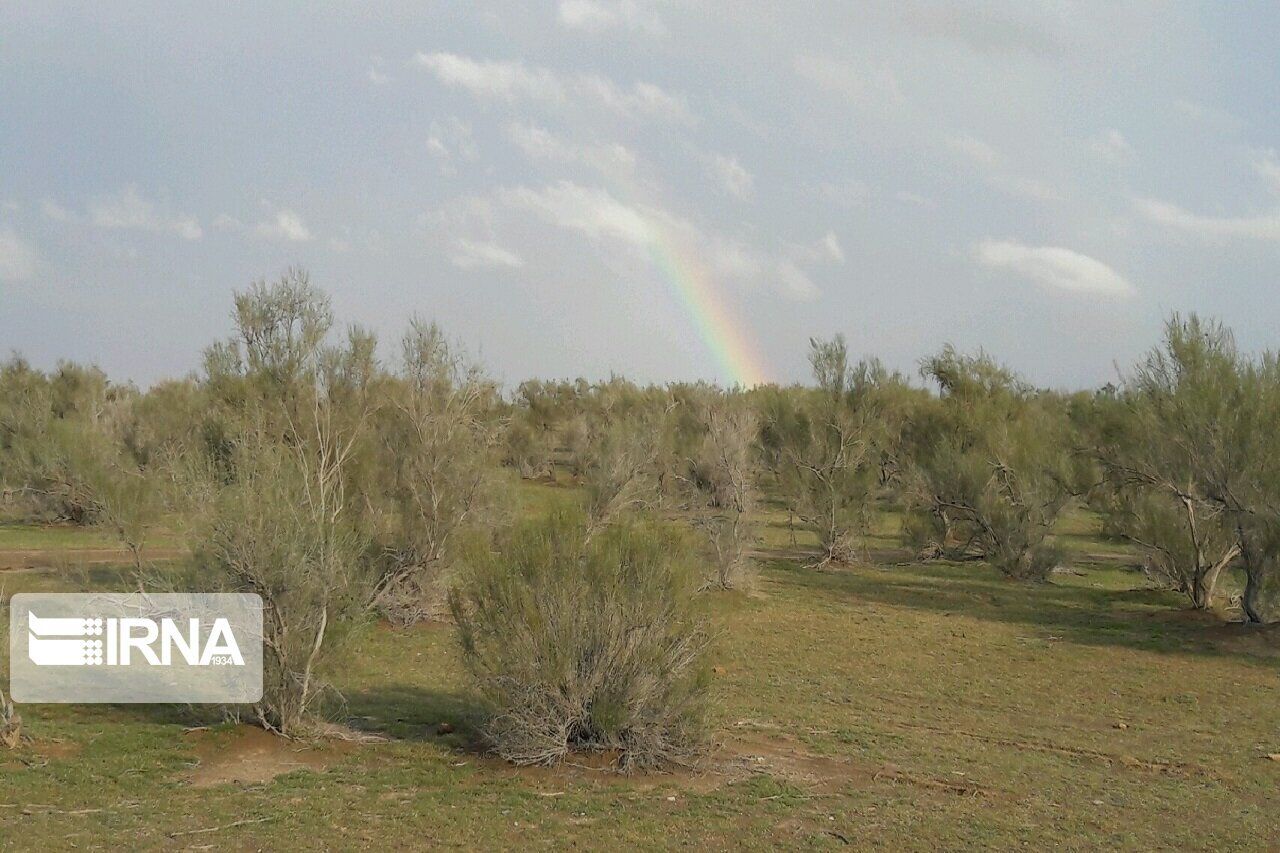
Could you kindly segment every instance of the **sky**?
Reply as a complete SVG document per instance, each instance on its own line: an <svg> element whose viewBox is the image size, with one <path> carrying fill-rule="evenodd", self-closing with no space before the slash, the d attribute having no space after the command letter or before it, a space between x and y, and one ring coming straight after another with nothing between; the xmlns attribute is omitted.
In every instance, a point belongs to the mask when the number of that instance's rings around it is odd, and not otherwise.
<svg viewBox="0 0 1280 853"><path fill-rule="evenodd" d="M437 321L500 381L623 374L640 381L792 382L807 377L807 339L843 333L852 348L908 373L945 343L987 351L1042 387L1092 387L1109 381L1155 343L1171 311L1196 311L1225 321L1246 349L1275 348L1280 315L1279 5L1138 0L961 3L898 0L793 4L761 1L555 0L530 3L82 3L18 0L0 5L0 346L47 368L65 357L143 385L198 369L203 347L231 333L231 294L298 264L331 296L337 320L376 330L388 361L411 316Z"/></svg>

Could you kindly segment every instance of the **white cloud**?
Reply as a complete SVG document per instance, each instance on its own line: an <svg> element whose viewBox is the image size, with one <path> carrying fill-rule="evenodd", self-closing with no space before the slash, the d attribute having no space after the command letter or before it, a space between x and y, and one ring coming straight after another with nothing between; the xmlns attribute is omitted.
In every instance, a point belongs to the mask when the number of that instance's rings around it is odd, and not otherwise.
<svg viewBox="0 0 1280 853"><path fill-rule="evenodd" d="M565 89L555 74L544 68L529 68L518 62L478 61L452 53L440 52L430 54L419 52L415 57L416 63L428 69L446 84L465 89L477 96L508 100L527 99L560 103L566 99Z"/></svg>
<svg viewBox="0 0 1280 853"><path fill-rule="evenodd" d="M817 298L820 294L819 290L807 274L791 261L783 260L777 264L775 274L784 294L799 301L810 301Z"/></svg>
<svg viewBox="0 0 1280 853"><path fill-rule="evenodd" d="M663 36L666 32L665 25L657 14L635 0L561 0L558 6L559 22L566 28L595 33L614 28Z"/></svg>
<svg viewBox="0 0 1280 853"><path fill-rule="evenodd" d="M382 57L375 56L371 58L371 63L366 75L369 82L380 86L385 85L392 80L385 70L385 63Z"/></svg>
<svg viewBox="0 0 1280 853"><path fill-rule="evenodd" d="M711 175L724 191L742 200L749 200L754 194L754 176L741 165L735 157L716 154L712 154L707 159L708 168Z"/></svg>
<svg viewBox="0 0 1280 853"><path fill-rule="evenodd" d="M475 241L460 239L456 241L456 253L450 258L453 265L461 269L471 269L518 268L524 265L523 259L517 254L493 242Z"/></svg>
<svg viewBox="0 0 1280 853"><path fill-rule="evenodd" d="M1011 196L1039 201L1057 201L1062 197L1057 190L1041 181L1010 174L1006 159L1000 152L984 141L970 135L953 135L946 138L946 145L984 170L987 182L1000 191Z"/></svg>
<svg viewBox="0 0 1280 853"><path fill-rule="evenodd" d="M935 210L939 207L938 203L935 199L910 191L899 191L894 194L895 199L899 201L930 210Z"/></svg>
<svg viewBox="0 0 1280 853"><path fill-rule="evenodd" d="M46 218L52 221L62 223L75 222L78 218L76 214L57 203L49 199L42 200L40 207L42 215Z"/></svg>
<svg viewBox="0 0 1280 853"><path fill-rule="evenodd" d="M620 144L579 144L571 142L535 125L513 122L506 125L505 132L509 140L530 159L566 163L582 164L608 175L633 172L636 164L635 154L628 148Z"/></svg>
<svg viewBox="0 0 1280 853"><path fill-rule="evenodd" d="M841 207L848 208L858 207L865 203L871 194L870 188L863 182L855 180L851 180L838 183L827 181L822 182L816 185L808 185L811 191L815 190L827 200Z"/></svg>
<svg viewBox="0 0 1280 853"><path fill-rule="evenodd" d="M1109 129L1085 141L1086 151L1098 159L1108 163L1121 163L1133 157L1133 149L1121 132L1115 129Z"/></svg>
<svg viewBox="0 0 1280 853"><path fill-rule="evenodd" d="M1188 232L1204 238L1241 238L1273 241L1280 240L1280 211L1250 216L1234 217L1215 217L1196 214L1173 204L1151 199L1136 199L1135 205L1139 212L1153 222Z"/></svg>
<svg viewBox="0 0 1280 853"><path fill-rule="evenodd" d="M952 135L947 138L947 144L952 148L966 157L983 166L994 167L1000 162L1000 156L989 144L975 137L968 135Z"/></svg>
<svg viewBox="0 0 1280 853"><path fill-rule="evenodd" d="M1174 100L1172 105L1175 111L1191 121L1220 130L1231 132L1237 131L1244 126L1244 122L1234 115L1217 107L1207 105L1200 102L1180 98Z"/></svg>
<svg viewBox="0 0 1280 853"><path fill-rule="evenodd" d="M621 203L604 189L584 187L568 181L562 181L539 190L522 187L500 191L500 198L506 205L525 209L560 227L578 231L593 239L607 237L621 240L634 246L648 246L657 236L650 218L640 209Z"/></svg>
<svg viewBox="0 0 1280 853"><path fill-rule="evenodd" d="M832 261L841 264L845 263L845 255L842 247L835 233L830 230L822 239L821 244Z"/></svg>
<svg viewBox="0 0 1280 853"><path fill-rule="evenodd" d="M1268 149L1259 153L1254 165L1256 171L1273 190L1280 191L1280 165L1277 161L1276 151Z"/></svg>
<svg viewBox="0 0 1280 853"><path fill-rule="evenodd" d="M653 84L638 81L627 90L601 76L584 74L562 75L545 68L525 65L516 61L482 61L451 53L419 53L413 60L448 85L463 89L478 97L514 102L527 101L557 106L581 100L590 100L618 114L633 118L656 118L670 120L688 120L689 113L683 98L670 94Z"/></svg>
<svg viewBox="0 0 1280 853"><path fill-rule="evenodd" d="M997 175L991 179L992 184L1002 191L1010 195L1036 201L1056 201L1061 200L1062 196L1058 190L1047 184L1035 179Z"/></svg>
<svg viewBox="0 0 1280 853"><path fill-rule="evenodd" d="M1011 9L1001 9L995 4L903 4L889 4L896 14L896 24L911 34L957 42L978 53L993 54L1025 53L1034 56L1051 58L1062 54L1066 49L1062 29L1067 15L1053 16L1054 4L1013 4Z"/></svg>
<svg viewBox="0 0 1280 853"><path fill-rule="evenodd" d="M1118 297L1131 296L1134 292L1134 286L1109 266L1089 256L1064 248L1048 246L1030 246L1015 242L986 239L974 246L974 254L977 261L984 266L1013 273L1049 287L1071 291Z"/></svg>
<svg viewBox="0 0 1280 853"><path fill-rule="evenodd" d="M441 161L441 170L445 173L453 173L455 160L469 162L478 159L479 152L474 140L470 124L454 116L443 122L431 121L426 142L427 152L434 158Z"/></svg>
<svg viewBox="0 0 1280 853"><path fill-rule="evenodd" d="M820 87L842 94L856 104L864 107L880 105L900 105L906 100L892 71L886 66L859 67L822 55L800 55L794 61L794 69L800 77Z"/></svg>
<svg viewBox="0 0 1280 853"><path fill-rule="evenodd" d="M787 253L789 258L796 261L803 261L807 263L818 263L825 262L839 264L843 264L846 260L843 248L837 236L834 231L828 231L825 235L812 243L804 244L794 243L787 246Z"/></svg>
<svg viewBox="0 0 1280 853"><path fill-rule="evenodd" d="M11 230L7 229L0 229L0 282L15 282L28 280L34 276L37 264L37 254L34 247Z"/></svg>
<svg viewBox="0 0 1280 853"><path fill-rule="evenodd" d="M298 214L290 209L279 209L271 220L258 223L255 229L257 234L267 238L295 242L305 242L313 239L312 233Z"/></svg>
<svg viewBox="0 0 1280 853"><path fill-rule="evenodd" d="M605 189L584 187L565 180L540 189L520 187L499 191L498 201L507 208L531 213L556 226L581 233L594 241L616 241L639 251L648 264L647 250L657 247L663 249L673 240L687 245L716 277L756 285L767 285L788 298L808 300L817 297L820 292L807 274L789 257L772 253L725 236L705 233L692 223L660 208L622 203Z"/></svg>
<svg viewBox="0 0 1280 853"><path fill-rule="evenodd" d="M141 196L135 186L129 186L117 196L98 198L90 202L88 209L88 219L94 226L110 229L130 229L161 233L173 233L187 240L197 240L204 234L196 218L185 215L173 215L162 211L151 201ZM50 215L51 210L45 209L46 216Z"/></svg>

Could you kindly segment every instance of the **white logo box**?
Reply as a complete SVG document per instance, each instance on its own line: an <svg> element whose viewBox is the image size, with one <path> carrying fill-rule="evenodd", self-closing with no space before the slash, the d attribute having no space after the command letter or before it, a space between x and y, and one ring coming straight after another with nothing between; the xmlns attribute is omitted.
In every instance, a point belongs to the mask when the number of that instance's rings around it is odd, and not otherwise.
<svg viewBox="0 0 1280 853"><path fill-rule="evenodd" d="M10 600L10 694L18 703L254 703L262 696L262 599L257 594L169 593L19 593Z"/></svg>

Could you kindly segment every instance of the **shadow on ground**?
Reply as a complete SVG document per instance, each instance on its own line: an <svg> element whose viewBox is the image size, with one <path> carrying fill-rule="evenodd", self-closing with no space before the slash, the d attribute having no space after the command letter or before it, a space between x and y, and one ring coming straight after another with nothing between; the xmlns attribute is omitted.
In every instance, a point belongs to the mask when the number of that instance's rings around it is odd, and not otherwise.
<svg viewBox="0 0 1280 853"><path fill-rule="evenodd" d="M1214 615L1189 610L1175 593L1157 589L1116 590L1053 582L1030 584L1007 580L983 564L942 562L896 566L867 565L818 570L785 559L766 563L766 571L780 582L835 595L845 595L884 604L1024 626L1030 631L1085 645L1113 645L1166 653L1244 656L1272 670L1280 653L1280 632L1226 622Z"/></svg>

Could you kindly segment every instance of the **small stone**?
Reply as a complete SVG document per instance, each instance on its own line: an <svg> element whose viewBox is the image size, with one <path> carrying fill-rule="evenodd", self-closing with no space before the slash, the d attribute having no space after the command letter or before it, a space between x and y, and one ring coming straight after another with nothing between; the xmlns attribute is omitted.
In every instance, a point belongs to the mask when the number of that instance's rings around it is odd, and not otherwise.
<svg viewBox="0 0 1280 853"><path fill-rule="evenodd" d="M450 734L454 732L454 726L447 722L441 722L437 728L437 734L442 735Z"/></svg>
<svg viewBox="0 0 1280 853"><path fill-rule="evenodd" d="M1129 728L1128 724L1122 721L1114 723L1114 728L1121 730L1124 730Z"/></svg>

